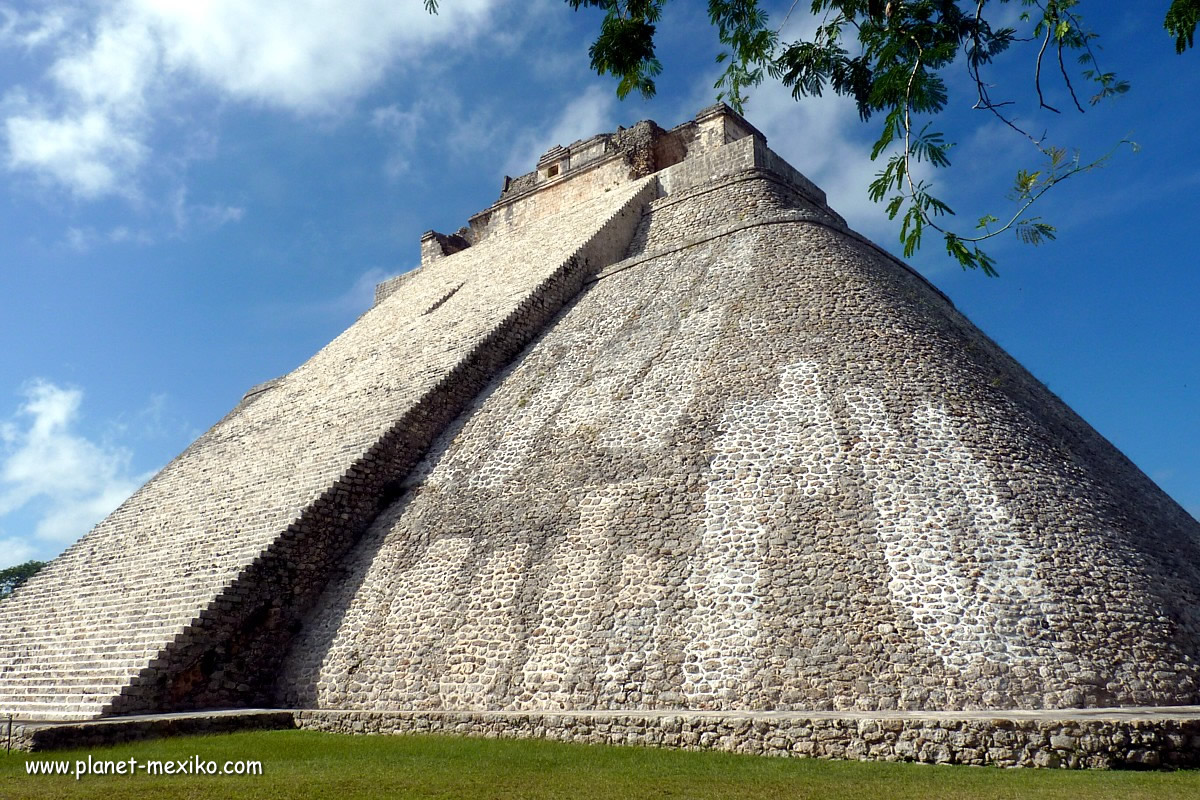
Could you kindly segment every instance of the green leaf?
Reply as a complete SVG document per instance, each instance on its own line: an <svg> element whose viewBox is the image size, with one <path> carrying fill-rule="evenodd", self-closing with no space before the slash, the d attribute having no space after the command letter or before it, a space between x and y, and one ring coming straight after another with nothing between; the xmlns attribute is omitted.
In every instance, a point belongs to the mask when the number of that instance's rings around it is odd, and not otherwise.
<svg viewBox="0 0 1200 800"><path fill-rule="evenodd" d="M1170 34L1176 37L1175 45L1177 54L1182 54L1189 48L1193 47L1195 30L1200 19L1200 0L1174 0L1169 8L1164 21L1164 27Z"/></svg>
<svg viewBox="0 0 1200 800"><path fill-rule="evenodd" d="M894 219L898 213L905 199L904 195L897 195L889 202L886 208L889 219Z"/></svg>
<svg viewBox="0 0 1200 800"><path fill-rule="evenodd" d="M1037 184L1041 171L1030 172L1023 169L1018 171L1014 184L1014 195L1018 198L1028 198L1034 188Z"/></svg>
<svg viewBox="0 0 1200 800"><path fill-rule="evenodd" d="M895 108L885 118L882 130L878 139L874 144L871 154L871 159L876 160L881 153L896 139L903 127L903 108Z"/></svg>
<svg viewBox="0 0 1200 800"><path fill-rule="evenodd" d="M714 84L717 97L742 112L750 91L769 73L787 85L794 99L821 95L826 89L854 99L861 119L884 116L870 153L874 162L886 156L886 163L868 184L868 197L884 205L890 219L900 218L900 236L906 257L915 253L928 226L945 235L948 254L963 266L995 276L994 262L978 244L1011 228L1022 241L1035 245L1055 239L1055 228L1037 218L1020 219L1027 208L1060 181L1103 165L1107 156L1082 166L1079 152L1047 144L1047 136L1025 131L1017 116L1003 108L1011 103L989 97L994 88L983 71L999 55L1024 45L1037 65L1039 100L1046 81L1060 75L1077 109L1085 110L1072 79L1095 83L1091 104L1129 92L1130 83L1103 69L1097 58L1096 34L1083 26L1080 0L1021 0L1021 32L1007 26L991 27L1003 16L996 3L960 3L949 0L812 0L810 6L820 23L808 37L781 46L758 0L708 0L709 16L722 44L715 58L723 70ZM948 105L947 72L963 55L979 89L977 104L1033 144L1044 159L1036 168L1018 170L1010 198L1020 206L1011 214L981 215L972 236L960 236L940 226L955 212L910 173L912 161L949 168L951 147L932 120ZM665 0L565 0L573 9L594 8L605 13L599 36L589 52L596 72L617 76L619 97L637 91L652 96L661 67L654 50L654 34ZM1166 24L1181 51L1190 44L1200 13L1200 0L1173 0ZM1077 53L1078 72L1068 74L1067 50Z"/></svg>
<svg viewBox="0 0 1200 800"><path fill-rule="evenodd" d="M1018 221L1015 233L1022 242L1035 246L1056 238L1056 229L1051 225L1038 221L1041 218L1031 218Z"/></svg>

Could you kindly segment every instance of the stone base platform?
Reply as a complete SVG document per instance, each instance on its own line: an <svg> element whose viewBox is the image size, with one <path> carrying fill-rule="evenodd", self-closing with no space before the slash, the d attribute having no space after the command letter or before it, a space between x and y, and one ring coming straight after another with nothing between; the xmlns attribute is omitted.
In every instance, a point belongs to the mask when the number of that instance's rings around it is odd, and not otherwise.
<svg viewBox="0 0 1200 800"><path fill-rule="evenodd" d="M98 747L133 741L171 736L223 733L247 730L289 729L296 727L295 712L287 710L263 709L235 709L214 711L125 716L86 721L54 722L21 720L0 716L0 742L8 743L12 750L39 751Z"/></svg>
<svg viewBox="0 0 1200 800"><path fill-rule="evenodd" d="M372 734L432 733L497 738L535 738L591 744L659 746L693 750L717 750L761 755L1045 768L1200 768L1200 706L1019 711L753 712L606 711L572 712L450 711L372 711L324 709L238 710L137 716L73 723L13 722L12 749L39 750L95 746L170 735L226 732L235 730L299 728L339 733Z"/></svg>

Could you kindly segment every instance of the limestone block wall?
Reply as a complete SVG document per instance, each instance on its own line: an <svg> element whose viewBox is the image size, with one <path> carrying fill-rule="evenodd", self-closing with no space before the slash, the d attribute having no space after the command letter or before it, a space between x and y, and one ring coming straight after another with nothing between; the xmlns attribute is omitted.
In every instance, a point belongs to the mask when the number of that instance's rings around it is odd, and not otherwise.
<svg viewBox="0 0 1200 800"><path fill-rule="evenodd" d="M621 161L637 178L677 162L686 154L685 140L692 137L675 135L675 130L670 137L653 121L645 120L628 129L619 128L615 133L604 133L574 142L566 147L555 145L539 159L535 170L515 178L506 176L499 200L493 205L502 205L513 201L531 199L538 201L557 195L565 186L564 178L589 174L589 166L604 166L620 177L619 167L612 162ZM486 223L488 212L484 211L472 218L472 225L475 229ZM597 175L589 175L588 181L595 190ZM553 192L530 194L540 188L553 188ZM683 147L663 146L668 140ZM608 184L601 182L598 189Z"/></svg>
<svg viewBox="0 0 1200 800"><path fill-rule="evenodd" d="M600 710L1010 709L1195 703L1200 642L1200 528L1116 450L909 270L826 220L803 221L812 204L781 212L778 181L752 175L678 203L654 205L636 247L649 256L594 282L447 430L344 562L347 578L327 590L293 643L276 687L284 706L370 710ZM747 226L686 247L673 232L681 220L728 218L749 207ZM678 221L658 226L652 217L666 213Z"/></svg>
<svg viewBox="0 0 1200 800"><path fill-rule="evenodd" d="M644 180L628 184L527 227L520 236L469 248L407 278L403 294L388 297L313 358L219 422L116 511L0 606L0 711L31 717L86 717L107 713L264 703L279 660L307 607L333 575L341 554L398 491L397 485L432 440L499 368L525 345L597 269L622 256L654 186Z"/></svg>
<svg viewBox="0 0 1200 800"><path fill-rule="evenodd" d="M756 139L754 143L756 165L780 177L791 186L796 187L801 194L824 207L826 211L840 220L841 216L827 206L825 193L788 163L776 153L766 146L764 141Z"/></svg>
<svg viewBox="0 0 1200 800"><path fill-rule="evenodd" d="M558 184L547 184L535 193L496 205L471 219L472 234L478 242L497 235L507 235L513 232L521 233L525 227L545 218L574 208L583 203L628 184L631 178L629 162L618 156L562 178Z"/></svg>
<svg viewBox="0 0 1200 800"><path fill-rule="evenodd" d="M650 121L638 122L636 126L553 149L544 156L538 170L514 179L507 178L499 202L470 219L471 235L476 241L511 230L635 178L657 172L662 193L673 194L692 186L710 183L714 178L755 166L765 167L792 188L820 207L825 207L825 195L819 188L767 148L764 136L722 103L701 111L694 120L666 132ZM546 167L565 170L548 179Z"/></svg>
<svg viewBox="0 0 1200 800"><path fill-rule="evenodd" d="M1051 719L991 718L879 714L813 715L696 712L687 714L619 712L537 713L340 711L323 709L295 711L296 727L329 732L367 734L442 734L496 738L536 738L584 744L669 747L690 750L712 750L770 756L892 761L1003 767L1078 768L1195 768L1200 765L1200 722L1184 717L1152 720L1096 716Z"/></svg>
<svg viewBox="0 0 1200 800"><path fill-rule="evenodd" d="M765 170L787 185L791 191L804 197L808 203L823 209L830 214L837 216L827 205L825 193L767 147L765 141L758 136L746 136L719 147L694 147L686 159L661 171L658 176L662 194L675 195L685 190L703 186L709 187L716 179L756 167Z"/></svg>
<svg viewBox="0 0 1200 800"><path fill-rule="evenodd" d="M652 249L670 249L689 241L700 239L727 226L739 223L750 223L781 212L803 212L832 226L845 228L841 217L810 200L777 174L754 166L752 162L743 167L735 161L724 174L717 173L698 185L676 190L653 201L638 227L627 254L630 258L645 255Z"/></svg>
<svg viewBox="0 0 1200 800"><path fill-rule="evenodd" d="M417 274L415 269L409 271L385 280L376 285L373 300L373 305L377 305L400 289L405 283Z"/></svg>
<svg viewBox="0 0 1200 800"><path fill-rule="evenodd" d="M19 751L44 752L68 748L87 749L167 736L213 734L237 731L299 728L346 734L435 734L497 738L537 738L586 744L649 746L745 753L764 756L899 761L1008 767L1077 768L1194 768L1200 765L1200 725L1193 708L1078 711L1051 714L994 711L987 714L899 712L677 712L599 711L567 712L292 710L235 710L182 715L151 715L62 724L15 723L10 744Z"/></svg>

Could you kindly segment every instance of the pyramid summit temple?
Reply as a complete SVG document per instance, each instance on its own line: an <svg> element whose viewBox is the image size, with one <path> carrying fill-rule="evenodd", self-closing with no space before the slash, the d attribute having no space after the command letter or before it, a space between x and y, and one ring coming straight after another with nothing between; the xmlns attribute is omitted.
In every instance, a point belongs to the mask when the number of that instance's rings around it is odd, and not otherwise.
<svg viewBox="0 0 1200 800"><path fill-rule="evenodd" d="M420 267L378 285L374 307L295 371L259 386L106 519L0 605L0 709L36 732L86 720L223 709L285 709L297 725L336 730L437 730L852 757L1073 766L1200 762L1200 660L1200 525L1099 434L964 317L924 277L848 228L821 190L770 150L762 133L721 104L668 131L649 121L548 150L530 174L505 179L499 199L456 233L423 235Z"/></svg>

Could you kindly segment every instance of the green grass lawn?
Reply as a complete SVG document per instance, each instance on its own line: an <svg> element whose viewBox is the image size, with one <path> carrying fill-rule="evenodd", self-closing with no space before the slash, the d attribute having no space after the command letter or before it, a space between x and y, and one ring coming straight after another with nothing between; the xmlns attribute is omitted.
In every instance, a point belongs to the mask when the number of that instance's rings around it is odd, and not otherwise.
<svg viewBox="0 0 1200 800"><path fill-rule="evenodd" d="M856 800L889 800L893 798L1107 798L1200 798L1200 771L1126 772L1020 770L757 757L720 753L573 745L541 741L486 740L435 736L342 736L303 731L272 731L160 740L89 750L0 755L0 798L222 798L467 798L689 798L852 798ZM195 775L147 776L26 776L27 760L86 760L89 755L95 760L199 759L223 762L238 759L261 760L264 774L248 777Z"/></svg>

